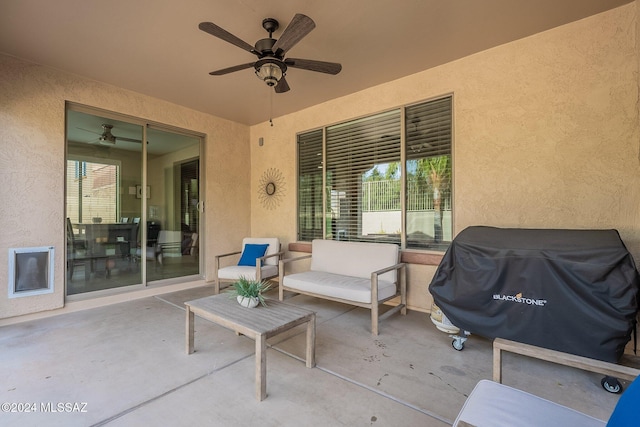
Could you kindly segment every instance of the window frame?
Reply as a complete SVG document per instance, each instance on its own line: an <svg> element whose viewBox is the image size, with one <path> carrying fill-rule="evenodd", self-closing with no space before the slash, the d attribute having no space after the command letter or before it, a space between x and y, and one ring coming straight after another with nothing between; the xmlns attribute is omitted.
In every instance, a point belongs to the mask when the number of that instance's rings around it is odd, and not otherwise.
<svg viewBox="0 0 640 427"><path fill-rule="evenodd" d="M325 134L324 129L315 129L296 135L296 223L297 227L296 234L298 241L308 241L301 238L311 235L314 239L319 231L319 238L323 238L326 234L326 219L324 209L326 198L326 192L322 190L326 188L326 180L324 168L325 160L324 144ZM302 188L302 182L301 171L309 172L307 165L321 169L320 176L321 187L320 191L319 206L313 203L314 200L318 201L316 191L310 191L311 195L303 197L302 192L308 188ZM318 142L314 139L318 137L312 134L320 132L320 147L321 155L319 164L316 157L311 153L305 161L304 165L300 162L301 150L301 142L312 144ZM302 222L310 223L314 224L316 212L321 213L320 227L302 227ZM310 213L311 217L307 219L301 212L302 206ZM309 136L309 141L300 141L300 136L304 134ZM312 174L307 173L304 177L313 180ZM312 203L303 203L310 199Z"/></svg>
<svg viewBox="0 0 640 427"><path fill-rule="evenodd" d="M322 153L322 164L323 200L320 209L323 215L321 238L326 239L336 239L336 234L330 235L327 221L331 220L328 204L330 200L332 189L328 188L327 151L327 130L332 127L346 126L385 114L393 114L399 111L400 117L398 150L400 151L399 170L400 196L400 237L391 243L397 243L403 250L429 251L444 252L450 244L454 234L453 228L454 208L453 204L454 198L454 100L453 92L378 112L305 131L296 134L296 156L297 168L296 172L297 188L296 214L298 219L296 235L299 242L310 242L302 238L300 223L300 163L304 161L301 157L300 144L301 138L306 136L313 132L322 131L321 149ZM446 207L439 213L442 218L447 210L450 223L446 225L446 234L440 235L440 241L435 234L432 242L425 242L423 247L414 243L408 244L407 214L408 203L408 183L407 166L408 160L415 160L415 155L410 156L406 153L409 149L407 142L409 138L407 128L412 124L408 122L407 110L431 103L435 105L440 101L446 101L444 113L449 115L445 121L449 127L443 138L446 143L444 156L448 158L448 174ZM357 215L362 216L364 211L362 206L357 206ZM350 237L346 240L357 241L370 241L370 239L359 239ZM435 154L420 159L436 158L441 155ZM364 196L361 189L359 198L363 200ZM432 151L436 153L441 148Z"/></svg>

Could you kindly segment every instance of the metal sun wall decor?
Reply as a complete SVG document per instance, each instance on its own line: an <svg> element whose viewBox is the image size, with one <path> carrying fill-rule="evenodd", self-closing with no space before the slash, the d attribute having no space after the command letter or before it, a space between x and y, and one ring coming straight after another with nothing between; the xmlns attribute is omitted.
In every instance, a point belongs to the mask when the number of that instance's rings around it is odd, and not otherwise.
<svg viewBox="0 0 640 427"><path fill-rule="evenodd" d="M282 174L277 168L268 168L262 175L259 181L258 196L263 207L267 209L272 210L278 207L285 193L285 182Z"/></svg>

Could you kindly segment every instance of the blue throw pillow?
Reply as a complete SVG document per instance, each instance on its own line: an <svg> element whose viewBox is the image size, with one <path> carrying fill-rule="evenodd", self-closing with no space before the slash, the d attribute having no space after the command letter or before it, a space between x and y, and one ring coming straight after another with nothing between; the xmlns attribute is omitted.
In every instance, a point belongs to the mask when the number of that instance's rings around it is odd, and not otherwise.
<svg viewBox="0 0 640 427"><path fill-rule="evenodd" d="M269 245L270 244L245 244L241 257L238 263L239 266L256 266L256 258L263 257Z"/></svg>
<svg viewBox="0 0 640 427"><path fill-rule="evenodd" d="M638 402L640 402L640 379L635 379L628 387L621 396L606 426L609 427L631 427L638 426Z"/></svg>

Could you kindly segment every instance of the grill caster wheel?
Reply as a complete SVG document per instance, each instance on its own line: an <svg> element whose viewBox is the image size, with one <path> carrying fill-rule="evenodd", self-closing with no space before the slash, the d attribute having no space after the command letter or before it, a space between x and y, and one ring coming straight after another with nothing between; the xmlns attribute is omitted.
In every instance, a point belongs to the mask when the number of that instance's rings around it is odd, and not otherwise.
<svg viewBox="0 0 640 427"><path fill-rule="evenodd" d="M462 339L458 338L457 338L452 341L452 346L455 350L460 351L462 351L464 348L464 343Z"/></svg>
<svg viewBox="0 0 640 427"><path fill-rule="evenodd" d="M623 388L621 384L616 377L606 376L601 380L601 384L604 389L608 392L612 393L617 394L621 393Z"/></svg>
<svg viewBox="0 0 640 427"><path fill-rule="evenodd" d="M453 338L452 345L452 346L455 350L459 351L463 350L465 341L467 340L470 333L467 331L462 331L464 332L460 335L449 335L450 338Z"/></svg>

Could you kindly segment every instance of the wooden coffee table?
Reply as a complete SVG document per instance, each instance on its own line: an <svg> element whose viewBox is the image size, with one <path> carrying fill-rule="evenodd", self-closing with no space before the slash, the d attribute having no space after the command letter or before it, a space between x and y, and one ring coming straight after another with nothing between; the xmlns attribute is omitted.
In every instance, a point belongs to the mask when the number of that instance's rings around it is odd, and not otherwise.
<svg viewBox="0 0 640 427"><path fill-rule="evenodd" d="M194 352L194 314L255 340L256 364L255 370L256 386L256 398L260 401L266 397L266 340L271 337L302 324L307 323L306 336L306 367L311 368L315 366L315 325L316 317L315 312L267 298L265 307L261 305L254 308L246 308L239 305L236 300L231 298L225 293L186 302L186 350L188 355Z"/></svg>

